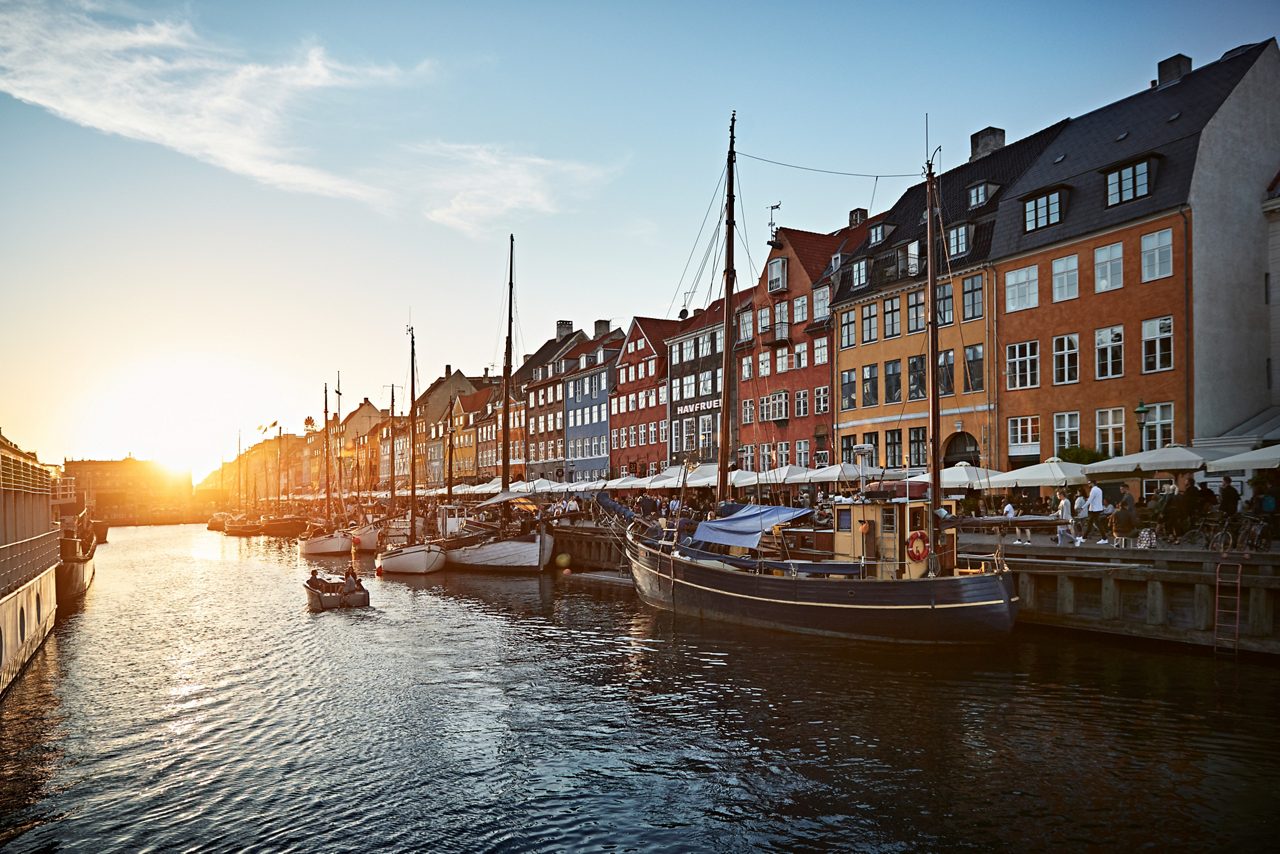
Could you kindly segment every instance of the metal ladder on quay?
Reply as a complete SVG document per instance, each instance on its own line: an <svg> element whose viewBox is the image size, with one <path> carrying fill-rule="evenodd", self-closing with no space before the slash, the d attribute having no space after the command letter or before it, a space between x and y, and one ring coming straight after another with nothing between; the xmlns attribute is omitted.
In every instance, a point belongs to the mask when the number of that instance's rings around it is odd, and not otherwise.
<svg viewBox="0 0 1280 854"><path fill-rule="evenodd" d="M1241 587L1242 565L1237 563L1218 563L1215 572L1215 611L1213 647L1215 654L1238 655L1241 602Z"/></svg>

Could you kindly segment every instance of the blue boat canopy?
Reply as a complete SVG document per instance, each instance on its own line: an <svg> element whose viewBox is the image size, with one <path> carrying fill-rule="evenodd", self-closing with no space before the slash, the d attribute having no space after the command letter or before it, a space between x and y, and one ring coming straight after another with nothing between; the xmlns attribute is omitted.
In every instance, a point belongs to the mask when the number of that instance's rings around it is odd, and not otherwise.
<svg viewBox="0 0 1280 854"><path fill-rule="evenodd" d="M757 549L762 535L776 525L785 523L810 513L811 509L784 507L747 505L729 517L699 523L693 539L702 542Z"/></svg>

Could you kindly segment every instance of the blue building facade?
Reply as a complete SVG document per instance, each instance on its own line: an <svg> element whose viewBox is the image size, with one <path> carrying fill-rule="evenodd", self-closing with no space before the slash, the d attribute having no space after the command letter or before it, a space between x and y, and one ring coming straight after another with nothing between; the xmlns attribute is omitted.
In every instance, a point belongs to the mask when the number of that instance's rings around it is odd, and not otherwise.
<svg viewBox="0 0 1280 854"><path fill-rule="evenodd" d="M625 337L621 329L609 330L607 321L597 321L596 337L575 347L566 357L578 362L563 379L565 416L565 481L583 482L610 478L609 415L609 398L616 382L615 366Z"/></svg>

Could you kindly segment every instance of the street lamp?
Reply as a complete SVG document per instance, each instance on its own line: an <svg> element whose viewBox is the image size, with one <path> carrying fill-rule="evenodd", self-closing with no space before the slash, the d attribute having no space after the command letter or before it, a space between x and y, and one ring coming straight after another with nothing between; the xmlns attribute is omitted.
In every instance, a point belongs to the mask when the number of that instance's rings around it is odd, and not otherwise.
<svg viewBox="0 0 1280 854"><path fill-rule="evenodd" d="M1149 409L1141 399L1138 405L1134 410L1134 413L1139 430L1140 445L1143 450L1146 450L1146 437L1145 426Z"/></svg>

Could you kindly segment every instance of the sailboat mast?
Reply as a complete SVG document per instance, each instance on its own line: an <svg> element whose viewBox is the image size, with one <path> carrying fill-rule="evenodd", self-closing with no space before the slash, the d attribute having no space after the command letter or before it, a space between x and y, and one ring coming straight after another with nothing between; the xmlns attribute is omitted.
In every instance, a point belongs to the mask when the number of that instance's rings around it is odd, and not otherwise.
<svg viewBox="0 0 1280 854"><path fill-rule="evenodd" d="M282 486L281 482L282 478L282 448L283 444L282 435L282 426L278 426L277 449L277 515L280 515L282 511Z"/></svg>
<svg viewBox="0 0 1280 854"><path fill-rule="evenodd" d="M330 485L330 451L328 394L327 381L324 385L324 437L323 446L325 481L325 514L326 524L332 517Z"/></svg>
<svg viewBox="0 0 1280 854"><path fill-rule="evenodd" d="M502 392L503 396L502 415L502 450L501 491L506 492L510 485L510 389L512 366L512 337L514 290L514 234L510 236L508 298L508 314Z"/></svg>
<svg viewBox="0 0 1280 854"><path fill-rule="evenodd" d="M238 430L237 441L237 474L238 508L242 514L244 510L243 466L242 436Z"/></svg>
<svg viewBox="0 0 1280 854"><path fill-rule="evenodd" d="M453 434L453 412L456 396L450 397L447 419L447 460L446 483L446 500L451 503L453 484L453 459L454 455Z"/></svg>
<svg viewBox="0 0 1280 854"><path fill-rule="evenodd" d="M336 468L338 497L341 508L342 506L344 517L346 513L343 488L343 474L342 447L344 442L340 441L337 451L337 463ZM337 385L335 391L337 398L337 409L336 413L338 426L341 426L342 419L341 414L341 376L339 371L337 375Z"/></svg>
<svg viewBox="0 0 1280 854"><path fill-rule="evenodd" d="M928 467L930 474L929 523L929 540L936 555L940 547L938 517L941 495L940 472L941 457L940 446L940 410L938 322L936 301L937 273L934 258L936 203L933 166L931 158L926 165L927 226L926 231L926 267L927 271L925 301L928 332L926 363L926 372L929 406L927 447L929 451Z"/></svg>
<svg viewBox="0 0 1280 854"><path fill-rule="evenodd" d="M396 460L395 445L395 433L394 428L395 408L394 383L391 390L389 438L390 450L389 456L390 466L390 490L389 507L390 513L394 516L395 506L395 480L396 476L395 465Z"/></svg>
<svg viewBox="0 0 1280 854"><path fill-rule="evenodd" d="M734 238L735 224L734 215L735 199L734 192L736 111L731 114L730 137L727 159L727 181L724 288L721 396L719 442L717 466L717 505L729 499L728 488L731 430L730 401L729 389L734 375L731 364L731 338L733 318L732 303L736 281L736 271L734 267Z"/></svg>
<svg viewBox="0 0 1280 854"><path fill-rule="evenodd" d="M409 434L410 446L410 483L408 544L413 545L416 541L416 421L414 415L414 406L416 402L416 362L415 341L413 327L409 326L408 331L411 343L410 378L410 430Z"/></svg>

